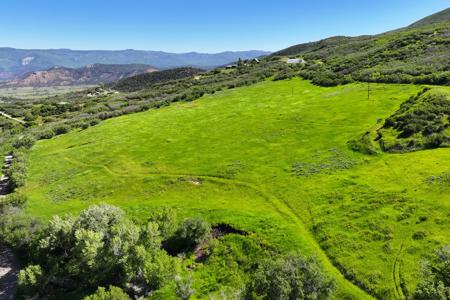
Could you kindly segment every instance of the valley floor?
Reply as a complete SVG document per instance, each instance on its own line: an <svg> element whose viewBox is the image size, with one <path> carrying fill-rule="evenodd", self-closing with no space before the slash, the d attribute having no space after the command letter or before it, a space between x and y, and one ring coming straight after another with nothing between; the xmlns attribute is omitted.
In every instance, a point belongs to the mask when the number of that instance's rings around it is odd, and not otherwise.
<svg viewBox="0 0 450 300"><path fill-rule="evenodd" d="M450 184L431 180L450 172L450 149L437 149L404 154L365 155L351 151L347 143L393 113L401 103L421 90L421 86L371 84L371 97L367 100L367 84L353 84L331 88L318 87L297 78L289 81L265 82L253 86L224 91L193 102L175 104L164 108L112 119L83 131L78 131L37 143L31 150L27 185L19 191L29 196L28 213L45 220L56 214L76 213L94 203L105 202L120 206L136 219L144 219L150 209L160 206L172 206L182 216L200 216L214 223L227 223L253 234L266 243L287 251L297 250L307 255L316 255L338 284L337 298L363 299L371 297L349 281L357 284L374 296L385 299L402 299L413 290L418 281L419 260L429 256L439 245L450 244L449 228ZM206 297L214 288L214 284L201 279L208 272L207 265L195 275L199 295Z"/></svg>

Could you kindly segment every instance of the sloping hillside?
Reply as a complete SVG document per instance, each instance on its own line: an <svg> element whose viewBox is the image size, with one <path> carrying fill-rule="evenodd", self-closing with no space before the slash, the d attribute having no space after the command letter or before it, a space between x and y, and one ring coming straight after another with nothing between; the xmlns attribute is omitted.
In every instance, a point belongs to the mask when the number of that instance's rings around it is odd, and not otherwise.
<svg viewBox="0 0 450 300"><path fill-rule="evenodd" d="M204 70L192 68L177 68L175 69L165 70L157 72L142 74L127 78L122 79L117 82L110 85L110 87L116 90L129 92L136 91L148 88L154 84L167 81L180 79L193 76L203 71Z"/></svg>
<svg viewBox="0 0 450 300"><path fill-rule="evenodd" d="M21 76L17 79L5 82L0 84L0 87L39 87L58 86L81 85L97 84L101 82L108 83L139 74L144 73L150 73L158 70L148 65L112 65L94 64L78 69L74 69L63 67L56 67L43 71L30 72Z"/></svg>
<svg viewBox="0 0 450 300"><path fill-rule="evenodd" d="M153 207L168 205L187 215L202 215L214 223L228 223L282 249L294 249L317 255L339 282L338 300L354 293L329 264L327 256L347 278L381 299L399 299L412 292L418 281L419 261L440 245L449 243L448 236L440 234L450 225L445 215L449 192L448 186L429 184L427 179L447 172L449 160L448 149L436 149L431 152L417 152L399 155L384 154L372 156L350 151L346 142L381 118L387 118L409 97L418 93L423 88L415 86L372 84L372 100L366 101L366 84L353 84L332 88L322 88L298 79L289 81L265 82L249 87L222 91L194 102L184 103L110 120L84 131L78 131L50 140L38 142L31 152L28 184L22 191L29 197L28 213L45 219L56 213L77 212L90 204L105 201L122 207L138 219ZM197 297L206 298L210 292L203 284L214 286L214 278L204 282L200 279L210 266L208 260L192 275L199 284ZM234 286L233 278L226 277L219 286Z"/></svg>
<svg viewBox="0 0 450 300"><path fill-rule="evenodd" d="M347 37L334 37L316 42L298 45L276 52L273 56L301 56L307 61L307 65L301 74L315 83L327 86L350 82L354 80L363 81L405 83L424 83L444 85L450 85L450 18L449 9L416 23L410 27L373 36Z"/></svg>
<svg viewBox="0 0 450 300"><path fill-rule="evenodd" d="M392 152L417 150L429 148L446 147L450 147L450 95L446 90L432 89L427 88L401 105L400 109L387 119L382 128L378 131L379 137L379 141L383 150Z"/></svg>
<svg viewBox="0 0 450 300"><path fill-rule="evenodd" d="M424 18L410 25L410 27L418 27L430 24L434 24L442 22L448 22L450 19L450 8L444 10Z"/></svg>

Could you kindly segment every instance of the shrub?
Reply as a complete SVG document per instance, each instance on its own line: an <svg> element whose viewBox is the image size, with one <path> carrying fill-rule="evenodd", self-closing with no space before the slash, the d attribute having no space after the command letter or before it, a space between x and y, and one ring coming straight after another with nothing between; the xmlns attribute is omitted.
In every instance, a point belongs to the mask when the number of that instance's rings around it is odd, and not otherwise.
<svg viewBox="0 0 450 300"><path fill-rule="evenodd" d="M181 251L187 251L192 250L195 246L204 241L209 237L211 232L211 228L210 224L203 220L194 218L192 219L186 219L180 226L177 230L174 235L171 239L168 244L168 250L172 253L177 253Z"/></svg>
<svg viewBox="0 0 450 300"><path fill-rule="evenodd" d="M277 81L281 80L290 79L294 76L293 75L291 71L287 69L285 69L274 76L273 81Z"/></svg>
<svg viewBox="0 0 450 300"><path fill-rule="evenodd" d="M22 293L26 295L35 295L39 290L43 283L44 278L43 277L43 273L42 268L38 265L30 265L24 269L19 272L18 279L18 290Z"/></svg>
<svg viewBox="0 0 450 300"><path fill-rule="evenodd" d="M431 261L423 262L421 270L422 272L422 280L417 287L413 295L413 300L443 300L450 299L450 246L444 246L444 247L437 249L433 258Z"/></svg>
<svg viewBox="0 0 450 300"><path fill-rule="evenodd" d="M78 287L89 288L111 284L128 288L133 295L139 297L161 288L167 283L173 280L176 268L176 259L168 255L161 247L161 239L157 222L149 222L147 227L139 227L125 217L123 211L113 206L104 204L91 206L80 213L78 218L54 216L47 225L36 231L36 222L28 218L16 207L10 205L3 207L0 222L0 237L17 250L23 250L30 255L30 260L33 266L39 265L43 268L31 267L22 273L23 290L30 294L36 292L34 286L37 281L39 289L46 289L50 283L52 288L72 290ZM175 218L170 210L165 210L156 217L152 218L164 227L164 219L170 216L169 220ZM102 295L109 295L111 291L100 290L95 297Z"/></svg>
<svg viewBox="0 0 450 300"><path fill-rule="evenodd" d="M418 232L414 232L412 236L413 239L416 240L422 240L426 237L426 233L422 231L416 231Z"/></svg>
<svg viewBox="0 0 450 300"><path fill-rule="evenodd" d="M334 289L334 283L322 273L320 267L315 259L305 259L297 255L289 255L287 257L263 261L258 268L249 284L247 284L245 294L245 299L262 299L266 300L279 299L324 299L329 297Z"/></svg>
<svg viewBox="0 0 450 300"><path fill-rule="evenodd" d="M24 136L15 140L13 144L13 147L17 149L22 148L29 149L34 145L35 141L36 140L32 137L27 135L28 136Z"/></svg>
<svg viewBox="0 0 450 300"><path fill-rule="evenodd" d="M64 134L70 131L70 127L66 125L57 125L59 126L55 126L53 130L54 130L55 134L58 135Z"/></svg>
<svg viewBox="0 0 450 300"><path fill-rule="evenodd" d="M110 286L108 290L102 287L99 287L95 293L91 295L84 298L83 300L129 300L131 299L121 288L113 286Z"/></svg>
<svg viewBox="0 0 450 300"><path fill-rule="evenodd" d="M109 232L112 226L120 222L124 216L124 212L119 208L106 204L101 204L99 205L93 205L88 208L82 212L78 218L76 223L76 227L79 228L91 230L97 232Z"/></svg>
<svg viewBox="0 0 450 300"><path fill-rule="evenodd" d="M27 251L33 240L36 238L35 233L36 229L38 226L38 222L25 214L24 214L20 208L11 205L7 205L1 208L0 227L0 234L1 240L8 244L13 248L18 251ZM24 253L30 255L33 253Z"/></svg>
<svg viewBox="0 0 450 300"><path fill-rule="evenodd" d="M53 136L54 138L55 132L50 128L48 128L41 131L37 134L37 139L51 139Z"/></svg>
<svg viewBox="0 0 450 300"><path fill-rule="evenodd" d="M25 205L27 201L27 197L25 195L17 193L13 193L8 195L7 196L0 200L0 209L6 206L18 207L21 208Z"/></svg>
<svg viewBox="0 0 450 300"><path fill-rule="evenodd" d="M193 295L194 291L191 286L191 277L183 278L178 275L175 277L176 289L175 291L177 296L180 300L189 300L192 295Z"/></svg>
<svg viewBox="0 0 450 300"><path fill-rule="evenodd" d="M26 164L26 158L24 152L23 152L19 150L15 150L13 153L13 159L11 164L9 168L6 169L5 173L9 176L10 180L10 187L13 191L16 188L23 186L25 184L27 171Z"/></svg>
<svg viewBox="0 0 450 300"><path fill-rule="evenodd" d="M173 235L176 230L176 215L174 210L170 208L159 208L151 212L151 215L147 221L157 223L160 234L163 239L168 239Z"/></svg>

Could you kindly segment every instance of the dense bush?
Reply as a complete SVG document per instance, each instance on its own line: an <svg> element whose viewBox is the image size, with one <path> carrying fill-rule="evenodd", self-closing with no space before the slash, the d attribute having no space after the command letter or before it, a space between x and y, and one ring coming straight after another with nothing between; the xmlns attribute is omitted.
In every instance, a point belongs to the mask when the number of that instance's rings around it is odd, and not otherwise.
<svg viewBox="0 0 450 300"><path fill-rule="evenodd" d="M440 90L426 88L402 104L399 109L393 115L386 119L384 125L378 132L380 136L379 142L384 151L395 152L408 151L429 148L436 148L441 146L450 144L450 137L446 130L449 128L450 108L450 95Z"/></svg>
<svg viewBox="0 0 450 300"><path fill-rule="evenodd" d="M10 188L13 190L24 185L26 180L27 170L27 156L26 152L21 150L22 149L17 149L12 152L13 159L10 166L4 171L10 179Z"/></svg>
<svg viewBox="0 0 450 300"><path fill-rule="evenodd" d="M273 81L276 81L290 79L294 76L291 71L292 70L286 69L283 70L279 72L274 76Z"/></svg>
<svg viewBox="0 0 450 300"><path fill-rule="evenodd" d="M165 245L165 247L170 253L175 254L180 252L193 250L195 246L207 240L210 236L211 232L211 228L210 224L203 220L195 218L184 220L175 233L167 242Z"/></svg>
<svg viewBox="0 0 450 300"><path fill-rule="evenodd" d="M18 279L18 289L20 294L25 295L33 295L37 293L45 283L44 282L44 278L42 268L38 265L30 265L19 272Z"/></svg>
<svg viewBox="0 0 450 300"><path fill-rule="evenodd" d="M55 135L59 135L64 134L70 131L70 127L67 125L58 125L54 127L53 130L55 134Z"/></svg>
<svg viewBox="0 0 450 300"><path fill-rule="evenodd" d="M331 294L334 288L334 282L322 274L321 270L316 260L312 259L305 259L297 255L290 255L286 257L277 259L269 259L261 263L252 278L251 282L247 285L244 298L250 300L255 299L271 300L276 299L282 300L301 299L327 299Z"/></svg>
<svg viewBox="0 0 450 300"><path fill-rule="evenodd" d="M11 195L1 208L0 229L0 237L13 248L23 253L29 264L20 274L20 290L23 295L43 295L59 289L70 290L77 288L88 289L111 285L123 288L131 295L142 296L161 288L174 279L176 267L178 260L168 255L161 247L164 240L174 238L186 245L192 246L208 238L211 228L208 223L198 219L187 219L177 227L175 213L170 209L157 209L151 212L146 225L139 226L129 220L121 209L106 204L94 205L83 211L76 218L54 216L46 225L42 225L24 215L16 204L23 205L22 197ZM88 299L96 299L112 293L118 297L123 294L114 288L109 291L100 289Z"/></svg>
<svg viewBox="0 0 450 300"><path fill-rule="evenodd" d="M424 262L422 266L422 282L417 287L413 296L413 300L443 300L450 299L450 246L445 246L435 251L435 255L431 261Z"/></svg>
<svg viewBox="0 0 450 300"><path fill-rule="evenodd" d="M0 198L0 213L2 213L3 209L7 208L8 207L16 207L20 208L24 207L27 201L27 197L25 195L17 193L11 193L13 194L9 194L2 198Z"/></svg>
<svg viewBox="0 0 450 300"><path fill-rule="evenodd" d="M40 140L41 139L50 139L55 136L55 132L54 130L50 128L46 128L38 132L36 137Z"/></svg>
<svg viewBox="0 0 450 300"><path fill-rule="evenodd" d="M97 291L93 294L84 298L83 300L130 300L131 298L120 288L112 286L111 285L107 291L104 287L99 287Z"/></svg>
<svg viewBox="0 0 450 300"><path fill-rule="evenodd" d="M129 221L121 210L115 207L107 205L98 205L86 209L76 218L55 216L47 225L38 230L31 231L29 224L24 224L22 231L13 234L6 231L16 222L6 214L2 218L2 234L11 245L18 247L18 242L13 235L23 236L27 230L25 246L31 250L31 265L22 272L22 285L24 290L41 293L45 293L50 290L59 288L70 289L77 287L93 288L98 286L112 284L127 288L131 294L141 295L160 288L173 278L175 270L176 261L161 249L161 240L157 224L148 224L142 228ZM33 289L34 277L45 278L39 281L39 290Z"/></svg>
<svg viewBox="0 0 450 300"><path fill-rule="evenodd" d="M26 135L25 136L17 138L14 142L13 145L13 147L17 149L22 148L29 149L34 145L35 141L35 140L32 136Z"/></svg>

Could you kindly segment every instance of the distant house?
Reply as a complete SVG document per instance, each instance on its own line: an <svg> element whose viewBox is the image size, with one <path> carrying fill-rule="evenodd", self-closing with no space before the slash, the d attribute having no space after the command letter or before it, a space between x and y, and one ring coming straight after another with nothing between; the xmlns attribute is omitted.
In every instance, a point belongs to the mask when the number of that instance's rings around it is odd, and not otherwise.
<svg viewBox="0 0 450 300"><path fill-rule="evenodd" d="M235 64L230 64L232 65L228 65L227 64L226 69L232 69L237 68L237 65Z"/></svg>
<svg viewBox="0 0 450 300"><path fill-rule="evenodd" d="M288 59L287 62L289 64L304 64L306 63L304 59L302 58L296 58L292 59Z"/></svg>
<svg viewBox="0 0 450 300"><path fill-rule="evenodd" d="M256 63L260 63L260 60L258 58L254 58L252 61Z"/></svg>

